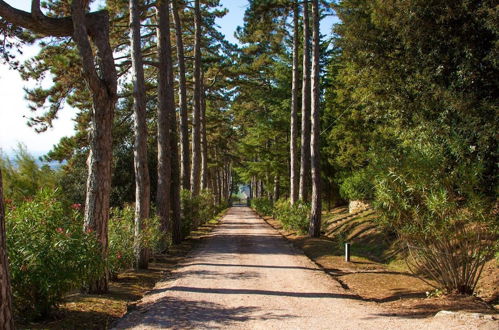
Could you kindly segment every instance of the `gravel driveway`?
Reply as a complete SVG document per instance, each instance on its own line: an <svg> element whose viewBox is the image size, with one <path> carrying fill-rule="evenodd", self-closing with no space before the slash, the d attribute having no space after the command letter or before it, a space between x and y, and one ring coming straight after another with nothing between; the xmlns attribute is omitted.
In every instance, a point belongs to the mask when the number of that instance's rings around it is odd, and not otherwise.
<svg viewBox="0 0 499 330"><path fill-rule="evenodd" d="M392 316L374 303L363 301L343 288L257 216L250 208L233 206L222 220L222 224L215 229L211 236L195 249L169 278L157 284L154 290L144 297L136 310L128 314L116 324L116 329L152 329L157 328L190 329L196 328L211 329L225 328L230 329L499 329L497 321L449 316L422 319Z"/></svg>

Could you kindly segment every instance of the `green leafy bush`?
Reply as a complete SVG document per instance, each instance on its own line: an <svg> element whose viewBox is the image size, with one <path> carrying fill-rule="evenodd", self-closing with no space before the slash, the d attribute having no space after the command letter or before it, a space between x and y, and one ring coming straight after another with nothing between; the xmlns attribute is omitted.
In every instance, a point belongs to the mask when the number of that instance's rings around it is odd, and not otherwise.
<svg viewBox="0 0 499 330"><path fill-rule="evenodd" d="M298 201L292 206L289 200L282 199L276 202L273 212L273 217L278 220L282 223L285 229L291 229L299 231L301 233L307 233L309 225L310 210L310 205L301 201Z"/></svg>
<svg viewBox="0 0 499 330"><path fill-rule="evenodd" d="M62 203L60 194L55 190L44 189L35 194L34 198L20 203L10 203L7 207L6 221L7 243L15 308L18 314L28 319L34 319L47 316L52 308L62 300L63 296L72 290L80 288L86 283L102 274L104 264L100 256L99 244L93 234L84 232L81 210L81 205L77 204L72 205L72 209Z"/></svg>
<svg viewBox="0 0 499 330"><path fill-rule="evenodd" d="M273 211L273 206L272 201L268 200L270 199L265 198L261 197L263 198L255 198L251 199L251 207L256 210L259 214L266 215L272 215Z"/></svg>
<svg viewBox="0 0 499 330"><path fill-rule="evenodd" d="M348 200L372 200L373 196L374 189L372 177L367 169L362 169L352 173L352 175L344 179L344 180L340 186L340 195L344 198Z"/></svg>
<svg viewBox="0 0 499 330"><path fill-rule="evenodd" d="M112 208L109 223L108 231L109 247L108 258L107 262L109 271L112 277L120 272L134 267L135 258L134 249L135 240L134 235L134 219L135 211L133 205L127 205L122 208ZM152 217L145 220L144 229L138 239L142 247L150 249L152 252L156 252L162 238L162 234L158 217Z"/></svg>
<svg viewBox="0 0 499 330"><path fill-rule="evenodd" d="M437 288L450 292L473 294L485 262L491 259L498 248L499 225L492 209L494 203L476 192L476 183L481 167L463 163L458 166L450 167L444 159L444 152L435 146L421 145L414 144L403 149L398 157L386 156L378 161L377 167L381 170L377 177L375 207L382 212L383 224L395 231L406 245L410 256L408 262L414 272L432 280L437 284Z"/></svg>
<svg viewBox="0 0 499 330"><path fill-rule="evenodd" d="M215 198L211 192L206 190L202 191L198 196L192 196L189 190L182 190L181 195L182 219L182 236L187 237L193 229L197 228L200 225L207 222L212 219L225 208L227 208L227 204L216 205L214 202Z"/></svg>

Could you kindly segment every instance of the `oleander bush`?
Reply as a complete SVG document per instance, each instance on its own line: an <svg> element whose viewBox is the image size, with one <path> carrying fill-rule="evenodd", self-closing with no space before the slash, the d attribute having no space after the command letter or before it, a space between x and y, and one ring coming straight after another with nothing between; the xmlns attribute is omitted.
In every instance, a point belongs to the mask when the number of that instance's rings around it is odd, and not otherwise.
<svg viewBox="0 0 499 330"><path fill-rule="evenodd" d="M24 201L15 203L8 201L6 217L7 245L9 259L14 307L18 315L28 319L36 319L45 317L50 313L51 309L61 302L64 296L73 290L77 290L93 279L98 278L104 269L104 263L100 256L99 245L93 233L83 231L83 218L80 204L74 204L70 206L65 204L58 190L42 189L31 198Z"/></svg>
<svg viewBox="0 0 499 330"><path fill-rule="evenodd" d="M134 244L136 244L134 234L134 217L135 211L133 205L126 205L122 208L112 208L109 223L108 231L109 249L107 263L109 272L112 277L123 271L133 267L135 261ZM138 239L142 247L149 249L152 253L159 252L159 248L160 244L163 240L161 229L158 217L154 216L145 220L144 228ZM166 242L171 242L168 238Z"/></svg>

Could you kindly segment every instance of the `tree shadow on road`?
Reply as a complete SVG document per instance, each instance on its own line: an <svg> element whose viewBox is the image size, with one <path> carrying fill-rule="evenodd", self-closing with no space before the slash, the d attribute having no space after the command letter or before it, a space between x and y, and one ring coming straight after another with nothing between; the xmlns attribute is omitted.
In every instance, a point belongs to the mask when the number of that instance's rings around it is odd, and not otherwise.
<svg viewBox="0 0 499 330"><path fill-rule="evenodd" d="M174 286L172 287L158 290L154 290L150 293L154 294L166 291L173 291L188 292L212 294L222 294L227 295L234 294L247 295L251 294L255 295L274 296L292 297L307 298L330 298L353 299L360 300L360 297L356 295L344 294L339 294L323 292L298 292L276 291L265 290L247 289L238 289L216 288L188 287L182 286Z"/></svg>
<svg viewBox="0 0 499 330"><path fill-rule="evenodd" d="M163 328L179 329L206 328L217 328L221 326L234 325L241 322L245 322L253 320L269 320L288 319L296 316L288 314L279 314L279 310L270 312L258 307L248 306L244 306L232 308L224 305L206 301L190 300L169 297L165 297L143 307L148 311L144 314L139 311L134 315L129 315L129 318L124 320L126 322L118 324L118 327L127 327L129 322L143 327L156 326ZM139 321L138 325L135 321Z"/></svg>

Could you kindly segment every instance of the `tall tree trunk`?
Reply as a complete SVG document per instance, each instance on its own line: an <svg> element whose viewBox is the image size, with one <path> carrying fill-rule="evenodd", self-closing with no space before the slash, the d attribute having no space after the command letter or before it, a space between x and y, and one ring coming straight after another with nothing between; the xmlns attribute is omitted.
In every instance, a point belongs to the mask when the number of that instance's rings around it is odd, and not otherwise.
<svg viewBox="0 0 499 330"><path fill-rule="evenodd" d="M191 191L194 196L198 195L200 191L200 181L201 159L201 99L201 25L200 2L199 0L195 0L194 15L195 36L194 43L194 108L193 115L192 152L191 183Z"/></svg>
<svg viewBox="0 0 499 330"><path fill-rule="evenodd" d="M102 247L102 257L107 258L108 242L109 197L111 188L112 134L111 136L115 103L117 99L117 76L113 54L109 41L109 16L107 11L100 11L92 13L84 13L89 1L73 0L71 6L72 17L57 18L45 16L40 8L40 1L32 1L31 14L8 6L4 1L0 1L0 16L11 23L45 36L64 37L72 36L77 46L82 63L82 73L92 95L93 109L91 116L90 151L88 161L88 172L84 223L85 229L94 231ZM102 278L91 284L89 290L94 293L107 292L107 273ZM100 60L97 68L94 54L89 38L92 40Z"/></svg>
<svg viewBox="0 0 499 330"><path fill-rule="evenodd" d="M9 270L7 255L5 224L5 216L3 192L3 186L2 173L0 168L0 329L10 330L14 328L12 305L12 300Z"/></svg>
<svg viewBox="0 0 499 330"><path fill-rule="evenodd" d="M308 0L304 0L303 3L303 54L303 74L302 97L301 140L301 150L300 173L299 198L304 201L308 201L309 191L310 159L310 79L310 49L309 41L310 37L309 26L309 19Z"/></svg>
<svg viewBox="0 0 499 330"><path fill-rule="evenodd" d="M157 117L158 133L158 166L157 199L157 213L160 219L162 230L165 236L171 231L170 217L171 203L171 167L172 163L171 152L171 111L170 107L172 106L169 94L174 92L170 88L170 83L169 79L171 63L171 55L170 42L168 0L159 0L157 5L158 27L157 31L158 37L159 71L158 74L158 113Z"/></svg>
<svg viewBox="0 0 499 330"><path fill-rule="evenodd" d="M178 138L176 118L174 110L171 114L172 131L171 138L172 165L171 174L171 205L172 227L172 244L178 244L182 241L181 224L181 201L180 194L181 188L179 154L178 149ZM173 99L172 97L172 109L174 109ZM172 76L172 89L173 87L173 74Z"/></svg>
<svg viewBox="0 0 499 330"><path fill-rule="evenodd" d="M312 49L313 53L312 60L312 88L311 111L311 160L312 182L312 196L311 215L309 233L310 237L320 237L322 204L321 193L321 182L320 159L320 119L319 115L320 105L320 83L319 54L320 56L319 5L318 0L312 0L313 37Z"/></svg>
<svg viewBox="0 0 499 330"><path fill-rule="evenodd" d="M204 74L200 74L202 75L201 84L201 95L200 93L201 101L200 103L201 107L201 121L200 119L201 127L201 189L207 189L208 185L208 151L206 129L206 98L204 82Z"/></svg>
<svg viewBox="0 0 499 330"><path fill-rule="evenodd" d="M291 104L290 137L290 201L292 205L298 200L299 184L298 141L298 135L299 131L298 122L298 96L299 74L298 70L299 44L299 22L298 18L299 12L299 7L298 0L293 3L293 56L292 79L292 100Z"/></svg>
<svg viewBox="0 0 499 330"><path fill-rule="evenodd" d="M144 227L144 220L150 217L150 183L147 153L147 124L146 105L145 84L141 44L140 24L141 22L140 17L139 0L130 0L129 4L130 10L131 43L132 53L132 70L134 105L134 129L135 133L134 156L135 182L135 249L136 267L139 269L148 269L148 250L142 247L140 241L140 237Z"/></svg>
<svg viewBox="0 0 499 330"><path fill-rule="evenodd" d="M190 190L190 157L189 142L188 121L187 98L186 75L184 48L182 33L182 27L180 19L179 10L177 4L178 0L172 0L172 10L176 36L176 42L179 78L179 98L180 120L180 148L181 178L182 188L186 190Z"/></svg>
<svg viewBox="0 0 499 330"><path fill-rule="evenodd" d="M217 205L220 205L222 201L223 188L221 176L221 168L218 168L216 172L216 180L218 189L217 200Z"/></svg>
<svg viewBox="0 0 499 330"><path fill-rule="evenodd" d="M170 34L168 29L167 34L167 40L168 38L167 48L170 60L168 66L168 89L169 113L170 129L171 133L170 138L171 160L171 180L170 193L172 232L172 244L178 244L182 241L181 224L181 202L180 198L181 184L180 176L181 172L179 156L179 150L177 124L177 120L175 108L174 91L174 76L170 41ZM169 21L167 25L169 26Z"/></svg>
<svg viewBox="0 0 499 330"><path fill-rule="evenodd" d="M274 178L274 184L273 199L274 203L277 202L280 197L280 177L277 173L276 176Z"/></svg>
<svg viewBox="0 0 499 330"><path fill-rule="evenodd" d="M250 197L251 199L259 197L257 195L256 183L256 179L255 176L253 176L251 177L250 188L251 186L250 193Z"/></svg>
<svg viewBox="0 0 499 330"><path fill-rule="evenodd" d="M91 134L90 151L88 163L88 173L84 223L86 230L93 230L96 234L101 245L103 257L107 258L108 244L108 233L109 203L111 187L112 149L112 132L114 109L117 98L117 77L113 55L109 40L109 21L107 17L97 26L87 27L85 20L85 7L82 0L73 0L72 5L73 31L73 38L78 48L82 61L83 75L92 93L93 105L91 128ZM107 271L101 278L90 284L89 291L93 293L103 293L108 291L108 276ZM95 65L94 54L88 36L91 36L100 56L100 66L98 70Z"/></svg>

